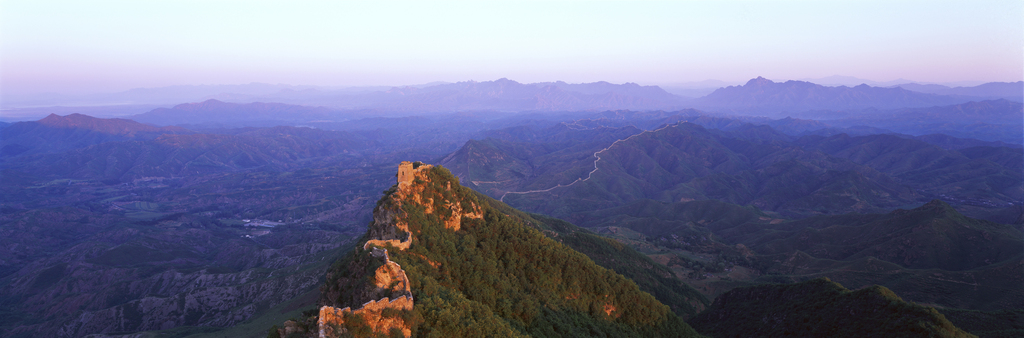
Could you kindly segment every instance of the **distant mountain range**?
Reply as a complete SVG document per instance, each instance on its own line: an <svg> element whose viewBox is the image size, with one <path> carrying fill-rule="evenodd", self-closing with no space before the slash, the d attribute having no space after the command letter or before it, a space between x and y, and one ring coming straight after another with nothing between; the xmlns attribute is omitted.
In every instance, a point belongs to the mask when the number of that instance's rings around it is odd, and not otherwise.
<svg viewBox="0 0 1024 338"><path fill-rule="evenodd" d="M993 82L971 87L951 87L933 84L922 85L922 84L911 83L896 85L898 87L917 92L943 95L962 96L997 98L1003 98L1011 100L1020 101L1021 96L1024 96L1024 81L1019 81L1010 83L1002 82Z"/></svg>
<svg viewBox="0 0 1024 338"><path fill-rule="evenodd" d="M892 88L872 87L867 85L828 87L801 81L774 82L758 76L741 86L733 86L721 88L706 96L697 99L692 103L695 107L704 109L726 111L744 115L749 114L766 114L773 115L785 112L798 112L812 110L845 110L871 108L882 109L927 107L954 104L969 101L962 98L915 92L901 88Z"/></svg>
<svg viewBox="0 0 1024 338"><path fill-rule="evenodd" d="M5 157L30 154L59 152L107 142L133 140L149 140L164 134L188 134L192 132L179 127L158 127L124 119L102 119L79 114L60 116L52 114L38 121L14 123L3 128L0 134L0 158Z"/></svg>
<svg viewBox="0 0 1024 338"><path fill-rule="evenodd" d="M36 124L52 128L69 129L81 129L95 131L101 133L131 137L141 134L151 133L153 134L176 133L188 132L185 129L176 127L156 127L136 122L137 121L122 119L104 119L78 114L71 114L66 116L51 115L36 122Z"/></svg>
<svg viewBox="0 0 1024 338"><path fill-rule="evenodd" d="M65 95L54 93L47 93L17 96L6 95L2 96L6 105L26 107L39 106L83 106L133 104L170 104L200 101L219 95L253 96L280 93L332 89L323 87L309 86L295 86L278 84L251 83L238 85L184 85L149 88L136 88L121 92L83 95ZM333 90L344 92L349 91L359 92L364 91L385 90L391 87L335 88Z"/></svg>
<svg viewBox="0 0 1024 338"><path fill-rule="evenodd" d="M260 102L243 104L231 103L211 99L202 102L180 104L170 108L158 108L143 114L129 116L132 120L155 125L203 125L207 127L216 126L263 126L268 127L280 125L291 125L298 121L304 122L313 121L331 121L335 119L346 119L347 115L339 111L322 107L315 107L277 103L264 103Z"/></svg>
<svg viewBox="0 0 1024 338"><path fill-rule="evenodd" d="M519 111L556 111L611 110L621 109L634 110L667 109L680 108L684 100L666 92L657 86L642 86L632 83L616 85L605 82L582 84L568 84L563 82L524 84L503 78L498 80L481 82L470 81L421 88L409 87L395 88L386 92L382 100L376 103L375 108L387 111L414 111L431 112L473 110Z"/></svg>
<svg viewBox="0 0 1024 338"><path fill-rule="evenodd" d="M812 110L888 109L942 106L994 98L1024 99L1010 94L1020 83L991 83L976 87L951 89L946 92L923 93L898 87L888 88L863 85L852 87L827 87L808 82L792 81L778 83L762 78L756 78L741 86L724 87L697 99L691 99L671 94L656 86L641 86L633 83L615 84L604 82L573 84L558 82L525 84L506 79L480 82L471 81L420 87L397 87L384 91L314 95L315 91L306 92L311 95L299 100L284 96L269 95L249 98L248 101L281 102L297 104L310 104L349 110L360 109L372 111L377 114L402 112L419 114L437 112L470 111L499 111L508 112L541 111L664 110L692 108L741 114L763 114L776 115L783 112L796 112Z"/></svg>
<svg viewBox="0 0 1024 338"><path fill-rule="evenodd" d="M805 118L816 118L832 126L845 128L868 126L911 135L942 134L964 138L971 138L988 141L1000 141L1012 144L1021 144L1024 140L1024 104L1003 99L976 101L945 106L937 106L918 108L903 108L886 110L868 109L833 112L807 112L793 115Z"/></svg>
<svg viewBox="0 0 1024 338"><path fill-rule="evenodd" d="M877 81L850 76L836 75L831 76L816 78L793 79L795 80L813 83L831 87L842 86L853 87L862 84L866 84L870 86L881 87L889 87L901 84L916 83L915 81L904 79L903 78L887 81Z"/></svg>
<svg viewBox="0 0 1024 338"><path fill-rule="evenodd" d="M920 84L930 86L934 85L944 87L971 87L980 85L986 83L981 81L960 81L936 83L925 83L901 78L887 81L878 81L850 76L837 75L827 76L828 77L814 78L793 79L796 80L810 82L827 86L845 86L852 87L862 84L866 84L870 86L881 87L892 87L907 84Z"/></svg>
<svg viewBox="0 0 1024 338"><path fill-rule="evenodd" d="M72 98L57 96L28 99L4 99L10 116L74 112L65 107L39 108L11 108L53 105L77 106L91 115L103 114L95 106L108 105L110 111L124 111L123 106L132 105L138 109L154 104L165 105L213 100L238 103L285 104L327 108L303 108L309 110L324 109L379 116L400 116L472 111L522 112L629 110L639 111L695 108L726 113L777 116L805 111L914 108L959 104L971 101L1003 99L1019 102L1024 101L1024 82L1006 83L988 83L973 87L951 87L907 83L886 87L873 87L867 84L831 87L803 81L776 82L758 77L743 85L715 88L664 87L671 89L671 93L658 86L642 86L634 83L614 84L603 82L572 84L563 82L521 83L507 79L477 82L437 83L417 86L329 88L322 87L255 84L230 86L181 86L132 90L119 93ZM274 116L259 115L253 118L266 118Z"/></svg>
<svg viewBox="0 0 1024 338"><path fill-rule="evenodd" d="M53 105L161 104L204 101L211 99L233 102L273 102L313 106L324 106L336 109L375 110L378 114L392 112L445 112L475 110L504 111L557 111L627 109L639 110L680 108L685 99L668 93L656 86L641 86L633 83L617 84L602 82L575 84L556 82L525 84L506 79L499 79L494 81L446 83L417 86L332 88L255 84L235 86L182 86L148 89L135 89L120 93L71 98L59 96L40 97L20 100L16 98L6 99L6 105L23 106L42 106L49 102Z"/></svg>
<svg viewBox="0 0 1024 338"><path fill-rule="evenodd" d="M676 115L714 115L733 114L728 123L750 122L768 125L790 135L817 134L821 135L898 133L912 135L947 134L955 137L1016 144L1024 143L1024 104L1006 99L978 100L946 105L933 105L937 103L963 101L963 97L919 93L899 88L859 87L825 87L803 82L776 83L765 79L755 79L745 85L720 89L711 95L689 102L706 110L689 110L641 111L644 102L666 102L678 99L656 87L599 83L579 85L560 83L546 83L542 92L534 85L525 85L510 81L447 84L423 88L395 88L385 95L399 96L388 107L358 110L308 106L278 103L233 103L216 100L182 104L130 116L135 121L158 125L178 125L193 129L252 127L266 127L279 125L304 126L335 130L379 130L386 133L396 133L433 126L440 133L461 133L467 130L447 128L454 122L471 123L476 131L516 123L552 123L556 120L599 120L619 126L632 124L647 129L672 121L658 119ZM623 105L637 108L628 110L611 109L580 111L573 109L591 107L614 107ZM441 108L453 106L474 110L444 113ZM875 108L902 105L925 105L917 108ZM744 114L788 117L780 119L752 116L743 117ZM510 109L507 113L487 109L503 107ZM606 90L616 90L602 94L584 94L580 92L598 93ZM515 109L536 109L523 112Z"/></svg>

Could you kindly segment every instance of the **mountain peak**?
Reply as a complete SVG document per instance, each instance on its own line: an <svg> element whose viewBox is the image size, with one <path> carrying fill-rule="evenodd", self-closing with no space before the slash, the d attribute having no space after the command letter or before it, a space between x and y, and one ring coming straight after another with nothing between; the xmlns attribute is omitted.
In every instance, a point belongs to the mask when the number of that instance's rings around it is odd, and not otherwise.
<svg viewBox="0 0 1024 338"><path fill-rule="evenodd" d="M756 78L752 79L747 82L744 86L763 86L775 84L776 83L768 79L759 76Z"/></svg>
<svg viewBox="0 0 1024 338"><path fill-rule="evenodd" d="M178 133L185 132L184 129L177 127L160 128L125 119L110 119L98 118L81 114L76 113L65 116L60 116L55 114L51 114L44 118L37 121L39 124L53 128L76 129L86 129L108 134L119 135L133 135L139 132L165 132Z"/></svg>
<svg viewBox="0 0 1024 338"><path fill-rule="evenodd" d="M61 127L68 128L88 126L88 125L95 124L99 119L86 115L75 113L64 116L60 116L52 113L41 120L36 121L41 124L53 127Z"/></svg>
<svg viewBox="0 0 1024 338"><path fill-rule="evenodd" d="M933 215L957 217L961 217L963 216L951 206L942 200L934 199L929 202L911 210L903 209L898 209L894 210L889 214L898 215L913 214L911 213L926 215Z"/></svg>
<svg viewBox="0 0 1024 338"><path fill-rule="evenodd" d="M781 113L787 111L814 110L839 110L872 108L881 109L916 107L931 107L963 102L965 100L947 96L909 92L898 88L873 87L863 84L852 87L827 87L809 82L792 80L784 82L774 82L759 76L750 80L742 86L733 86L720 88L708 95L696 100L697 108L723 108L762 113Z"/></svg>
<svg viewBox="0 0 1024 338"><path fill-rule="evenodd" d="M218 107L230 105L230 104L219 100L213 99L209 99L201 102L185 103L176 105L171 109L178 110L197 110L208 109L212 107Z"/></svg>
<svg viewBox="0 0 1024 338"><path fill-rule="evenodd" d="M44 121L48 122L60 120L64 119L64 117L54 114L56 113L52 113L37 122L43 123ZM78 115L76 112L75 114L71 114L74 115Z"/></svg>
<svg viewBox="0 0 1024 338"><path fill-rule="evenodd" d="M939 214L952 216L957 217L962 217L962 215L951 206L947 203L938 199L934 199L929 202L914 210L929 211L935 214Z"/></svg>

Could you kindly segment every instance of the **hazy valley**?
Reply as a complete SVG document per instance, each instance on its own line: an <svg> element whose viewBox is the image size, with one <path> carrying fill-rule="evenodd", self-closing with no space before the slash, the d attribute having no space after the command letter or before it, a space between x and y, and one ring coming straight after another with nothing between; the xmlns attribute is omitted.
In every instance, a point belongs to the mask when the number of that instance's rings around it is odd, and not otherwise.
<svg viewBox="0 0 1024 338"><path fill-rule="evenodd" d="M1009 337L1024 333L1024 101L1024 81L955 88L921 85L829 87L802 81L774 82L761 77L698 97L678 96L654 85L554 82L525 84L506 79L387 88L305 88L264 85L157 88L99 96L24 98L25 102L102 105L129 100L145 111L87 114L101 108L23 108L14 113L40 117L0 124L0 329L5 337L98 337L269 336L317 336L329 319L334 334L562 336L836 335L809 324L837 314L850 315L831 329L893 336L926 326L919 335ZM395 181L399 162L418 162L405 186ZM392 303L379 309L361 306L386 298ZM770 318L774 326L759 328L753 317Z"/></svg>

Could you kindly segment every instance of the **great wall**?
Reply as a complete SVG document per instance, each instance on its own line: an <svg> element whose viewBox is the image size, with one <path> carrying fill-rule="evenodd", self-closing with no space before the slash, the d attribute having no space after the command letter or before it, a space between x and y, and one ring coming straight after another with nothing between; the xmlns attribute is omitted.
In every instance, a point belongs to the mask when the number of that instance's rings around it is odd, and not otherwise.
<svg viewBox="0 0 1024 338"><path fill-rule="evenodd" d="M414 301L406 274L399 264L390 260L387 250L377 247L373 247L372 256L385 259L384 264L375 271L374 284L379 290L386 290L404 294L392 300L387 297L377 300L371 300L363 304L359 309L353 310L349 307L341 309L329 306L324 306L320 309L318 322L319 338L337 337L345 333L344 323L347 318L355 314L361 315L367 324L374 332L387 333L394 329L400 330L405 337L411 337L411 328L400 318L383 316L382 312L386 309L409 311L413 309Z"/></svg>
<svg viewBox="0 0 1024 338"><path fill-rule="evenodd" d="M598 163L601 159L600 154L608 150L620 142L627 141L635 137L648 133L655 133L664 129L677 126L681 123L687 122L686 120L682 120L668 126L668 124L654 130L646 130L641 132L613 142L613 143L606 147L593 153L594 160L593 165L594 169L589 171L586 178L581 177L568 184L556 184L558 185L546 189L522 191L506 191L499 197L499 201L504 202L504 198L509 194L524 195L529 194L549 192L556 189L570 187L578 183L585 182L591 179L595 173L599 170ZM474 184L485 183L499 183L497 182L490 182L474 181Z"/></svg>
<svg viewBox="0 0 1024 338"><path fill-rule="evenodd" d="M374 211L374 220L368 230L371 238L363 245L363 250L371 250L371 256L384 259L384 264L376 269L373 280L377 291L399 296L392 299L388 297L369 301L354 310L349 307L339 308L328 306L321 307L317 324L320 338L338 337L346 333L344 326L346 319L358 314L375 333L387 334L397 328L406 338L411 336L410 326L400 317L388 317L381 314L387 309L403 311L411 311L415 303L407 275L398 263L390 260L386 246L402 251L406 250L411 246L413 234L409 230L408 221L400 206L404 203L415 203L425 206L425 213L430 214L435 213L433 198L424 199L422 195L426 184L418 184L417 179L428 183L427 171L433 166L419 163L403 162L399 166L396 191L389 196L387 201ZM450 216L441 219L446 229L457 231L461 229L461 222L463 218L483 219L483 215L480 206L471 203L466 211L458 201L442 201L442 205L451 211ZM446 189L452 189L449 181Z"/></svg>

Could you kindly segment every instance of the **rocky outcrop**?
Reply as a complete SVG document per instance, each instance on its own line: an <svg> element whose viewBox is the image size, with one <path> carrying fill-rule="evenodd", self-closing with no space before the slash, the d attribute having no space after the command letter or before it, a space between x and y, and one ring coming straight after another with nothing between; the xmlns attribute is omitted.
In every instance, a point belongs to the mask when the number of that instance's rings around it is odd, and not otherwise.
<svg viewBox="0 0 1024 338"><path fill-rule="evenodd" d="M450 216L444 220L445 228L456 231L461 230L462 218L468 218L483 219L483 212L479 206L471 203L469 210L463 210L461 203L454 203L449 201L445 204L448 209L452 211Z"/></svg>
<svg viewBox="0 0 1024 338"><path fill-rule="evenodd" d="M482 209L474 203L470 202L466 206L460 201L447 200L438 202L430 198L424 198L422 194L427 184L413 184L417 178L425 182L429 180L426 173L433 166L424 164L417 166L409 162L402 162L399 167L398 178L398 188L395 194L395 200L398 205L411 202L424 206L426 214L438 214L447 229L451 229L457 231L461 229L462 218L468 218L483 219ZM450 180L445 186L446 192L450 192L452 189ZM397 226L404 226L407 232L407 223L398 222ZM434 207L440 203L440 208Z"/></svg>
<svg viewBox="0 0 1024 338"><path fill-rule="evenodd" d="M406 273L398 264L390 260L386 249L373 247L373 256L383 258L386 262L375 271L373 281L379 292L399 293L403 294L392 300L387 297L377 300L370 300L354 311L348 307L341 309L329 306L321 307L318 320L319 338L337 337L346 333L345 325L346 319L358 314L368 327L374 332L386 334L397 328L405 337L411 336L411 327L401 317L389 316L384 310L389 309L403 311L411 311L413 307L413 298Z"/></svg>
<svg viewBox="0 0 1024 338"><path fill-rule="evenodd" d="M462 218L483 219L483 213L481 207L471 202L465 205L459 201L435 201L431 198L423 198L423 192L426 184L415 184L417 179L425 183L429 180L427 173L433 166L426 164L415 164L407 161L400 164L397 176L397 189L387 198L387 202L381 204L374 211L373 222L368 230L370 239L364 245L364 251L372 246L382 246L390 245L401 250L407 250L412 240L408 225L401 208L405 203L414 203L424 206L426 214L438 214L447 229L451 229L457 231L461 229ZM446 190L451 191L451 182L446 185Z"/></svg>

